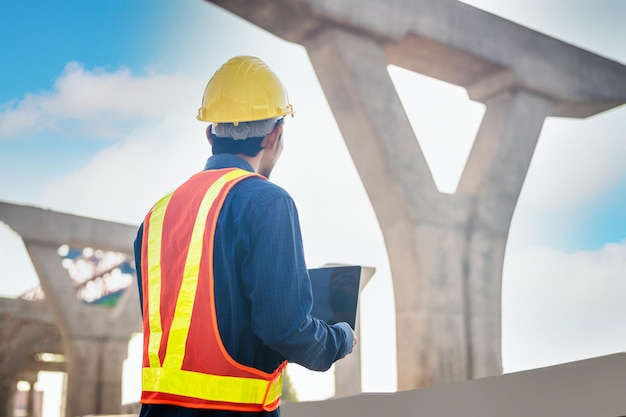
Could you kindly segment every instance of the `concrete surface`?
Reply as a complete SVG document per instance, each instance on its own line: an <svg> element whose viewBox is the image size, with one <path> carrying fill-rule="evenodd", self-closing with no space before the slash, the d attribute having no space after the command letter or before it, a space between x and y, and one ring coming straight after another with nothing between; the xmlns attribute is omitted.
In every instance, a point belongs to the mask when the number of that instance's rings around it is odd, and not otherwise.
<svg viewBox="0 0 626 417"><path fill-rule="evenodd" d="M444 417L457 416L488 417L622 417L626 415L626 352L539 369L430 388L387 394L364 394L352 397L310 403L288 404L281 407L281 415L285 417L307 417L330 416L355 417L389 417L412 416Z"/></svg>

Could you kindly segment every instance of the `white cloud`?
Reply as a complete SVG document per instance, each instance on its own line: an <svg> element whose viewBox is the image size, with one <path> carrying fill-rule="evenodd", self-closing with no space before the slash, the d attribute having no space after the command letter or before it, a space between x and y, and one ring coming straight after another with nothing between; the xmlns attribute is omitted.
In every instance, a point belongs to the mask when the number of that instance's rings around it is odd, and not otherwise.
<svg viewBox="0 0 626 417"><path fill-rule="evenodd" d="M89 71L76 62L69 62L50 91L28 94L19 102L3 106L0 112L0 138L25 136L32 137L38 133L52 133L64 137L80 134L87 139L107 137L110 141L110 146L86 159L78 169L60 176L52 172L41 180L41 200L29 203L65 212L130 223L138 223L151 203L168 190L202 168L205 156L211 152L203 133L203 127L195 118L206 81L183 74L152 73L138 76L125 69L108 72L102 67ZM79 141L72 146L81 146Z"/></svg>
<svg viewBox="0 0 626 417"><path fill-rule="evenodd" d="M56 81L51 91L26 94L22 100L4 104L0 113L0 138L15 138L42 132L62 132L67 135L82 134L92 138L112 137L117 138L128 126L133 127L140 121L151 120L179 110L178 103L185 102L190 92L197 92L196 88L199 81L185 76L153 73L141 76L133 75L130 70L123 68L110 72L103 68L87 70L78 62L70 62Z"/></svg>
<svg viewBox="0 0 626 417"><path fill-rule="evenodd" d="M149 208L157 199L196 172L202 169L205 160L211 149L203 136L202 126L197 125L195 130L192 115L183 120L179 117L170 116L142 130L136 130L124 136L123 140L97 153L78 170L65 175L53 178L45 184L41 205L66 212L134 224L139 224Z"/></svg>
<svg viewBox="0 0 626 417"><path fill-rule="evenodd" d="M577 206L590 202L601 194L609 192L626 178L626 142L623 135L626 116L626 108L621 107L587 119L562 119L550 118L546 121L531 163L520 198L518 207L535 211L560 209Z"/></svg>
<svg viewBox="0 0 626 417"><path fill-rule="evenodd" d="M569 254L545 247L538 247L507 253L504 270L503 297L503 351L505 372L533 368L626 351L626 305L623 298L626 293L626 240L618 244L608 244L595 251L583 251Z"/></svg>

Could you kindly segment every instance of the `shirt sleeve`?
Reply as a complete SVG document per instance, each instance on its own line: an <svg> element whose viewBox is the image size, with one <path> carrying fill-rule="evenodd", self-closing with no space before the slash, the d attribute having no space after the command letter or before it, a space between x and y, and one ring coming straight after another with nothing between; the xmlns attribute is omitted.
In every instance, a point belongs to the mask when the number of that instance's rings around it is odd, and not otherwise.
<svg viewBox="0 0 626 417"><path fill-rule="evenodd" d="M344 357L351 351L353 342L353 333L347 322L330 325L310 315L313 301L310 280L304 257L301 233L297 211L292 199L285 193L257 204L252 221L249 252L242 266L242 273L246 294L251 304L252 330L264 343L291 361L313 370L325 371L336 361Z"/></svg>

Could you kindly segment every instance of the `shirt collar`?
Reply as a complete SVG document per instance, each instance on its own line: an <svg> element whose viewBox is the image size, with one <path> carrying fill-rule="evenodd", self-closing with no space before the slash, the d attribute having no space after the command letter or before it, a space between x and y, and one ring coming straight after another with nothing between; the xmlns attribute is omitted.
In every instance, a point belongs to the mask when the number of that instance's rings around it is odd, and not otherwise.
<svg viewBox="0 0 626 417"><path fill-rule="evenodd" d="M212 156L208 159L204 169L207 170L212 169L235 168L239 168L251 172L255 172L251 165L246 161L240 157L232 154L218 154Z"/></svg>

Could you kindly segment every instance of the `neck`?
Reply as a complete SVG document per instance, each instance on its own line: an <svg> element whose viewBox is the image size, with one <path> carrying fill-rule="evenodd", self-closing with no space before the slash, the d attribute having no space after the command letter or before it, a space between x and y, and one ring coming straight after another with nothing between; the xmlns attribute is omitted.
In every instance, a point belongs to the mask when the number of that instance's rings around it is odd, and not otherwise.
<svg viewBox="0 0 626 417"><path fill-rule="evenodd" d="M248 162L253 169L255 173L259 173L261 158L261 151L257 156L253 157L243 154L238 154L236 155Z"/></svg>

